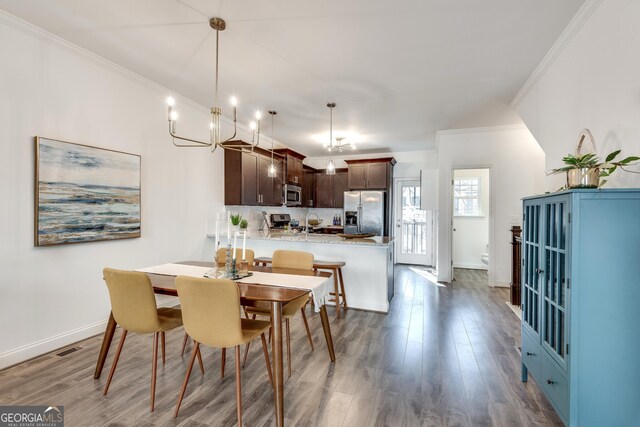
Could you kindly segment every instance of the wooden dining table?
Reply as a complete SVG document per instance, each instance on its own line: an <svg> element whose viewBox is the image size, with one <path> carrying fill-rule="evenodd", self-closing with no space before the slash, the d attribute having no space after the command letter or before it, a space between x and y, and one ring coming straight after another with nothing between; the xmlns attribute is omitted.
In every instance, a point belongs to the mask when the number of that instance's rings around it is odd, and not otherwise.
<svg viewBox="0 0 640 427"><path fill-rule="evenodd" d="M284 388L283 353L282 306L287 303L310 292L308 289L247 283L245 278L244 283L238 283L241 305L252 305L259 301L270 302L272 307L272 346L275 410L276 426L280 427L284 425ZM105 331L94 374L95 379L100 378L113 336L117 325L111 312ZM175 276L146 273L150 279L155 293L165 295L178 296L175 282ZM249 266L249 270L262 272L303 276L330 277L330 273L326 272L266 267L262 266ZM335 362L335 354L328 317L325 304L320 307L320 316L329 355L331 362ZM214 262L184 261L177 264L191 265L205 267L214 267Z"/></svg>

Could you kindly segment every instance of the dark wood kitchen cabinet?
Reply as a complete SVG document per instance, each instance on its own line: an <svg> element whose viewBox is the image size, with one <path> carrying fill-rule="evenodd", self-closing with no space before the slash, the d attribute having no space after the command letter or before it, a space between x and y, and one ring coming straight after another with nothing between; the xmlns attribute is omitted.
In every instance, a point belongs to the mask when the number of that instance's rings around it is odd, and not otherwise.
<svg viewBox="0 0 640 427"><path fill-rule="evenodd" d="M276 168L276 178L268 177L268 172L271 161L271 154L265 150L257 148L252 152L244 152L228 149L224 151L225 199L225 205L266 206L282 206L283 160L281 156L274 156L273 161ZM240 141L231 141L236 145L249 145Z"/></svg>
<svg viewBox="0 0 640 427"><path fill-rule="evenodd" d="M305 166L303 171L302 190L302 207L316 207L316 177L317 171L314 169Z"/></svg>
<svg viewBox="0 0 640 427"><path fill-rule="evenodd" d="M348 181L347 188L353 190L364 190L371 189L384 190L388 188L393 173L392 168L395 163L395 159L391 158L380 158L378 159L369 159L349 160L345 161L348 165Z"/></svg>
<svg viewBox="0 0 640 427"><path fill-rule="evenodd" d="M288 149L281 149L273 150L284 157L284 166L286 178L286 183L302 186L304 177L303 168L303 161L305 156L292 150L287 148Z"/></svg>
<svg viewBox="0 0 640 427"><path fill-rule="evenodd" d="M347 189L348 172L344 169L337 169L335 175L328 175L322 171L316 174L316 207L321 208L342 208L344 205L344 193Z"/></svg>

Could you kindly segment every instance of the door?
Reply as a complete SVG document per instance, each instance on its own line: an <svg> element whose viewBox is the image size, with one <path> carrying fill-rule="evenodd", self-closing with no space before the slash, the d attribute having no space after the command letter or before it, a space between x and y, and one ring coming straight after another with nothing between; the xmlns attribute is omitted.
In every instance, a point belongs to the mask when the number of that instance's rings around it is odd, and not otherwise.
<svg viewBox="0 0 640 427"><path fill-rule="evenodd" d="M317 173L316 176L316 201L317 199L316 207L321 208L328 208L332 207L331 204L332 195L331 180L331 175L327 175L324 173Z"/></svg>
<svg viewBox="0 0 640 427"><path fill-rule="evenodd" d="M397 184L395 208L396 230L396 262L406 264L434 265L433 259L434 219L433 212L420 210L420 198L421 192L419 180L398 180Z"/></svg>
<svg viewBox="0 0 640 427"><path fill-rule="evenodd" d="M269 206L274 204L273 192L274 182L274 178L269 177L268 173L271 162L271 158L264 156L259 156L259 186L258 190L259 198L258 202L261 205ZM274 164L275 166L275 159Z"/></svg>
<svg viewBox="0 0 640 427"><path fill-rule="evenodd" d="M336 174L332 176L332 203L331 207L336 208L342 208L344 205L344 193L347 189L347 184L348 176L347 172L336 172Z"/></svg>
<svg viewBox="0 0 640 427"><path fill-rule="evenodd" d="M367 166L367 175L366 188L371 189L386 189L388 185L388 178L387 173L388 163L368 163Z"/></svg>
<svg viewBox="0 0 640 427"><path fill-rule="evenodd" d="M283 186L283 182L284 178L283 175L284 171L283 164L284 163L282 160L274 158L274 163L276 170L276 177L272 179L273 183L273 197L272 204L275 206L282 206L284 202Z"/></svg>
<svg viewBox="0 0 640 427"><path fill-rule="evenodd" d="M372 233L377 236L382 236L384 233L384 223L385 193L381 191L362 191L360 196L361 206L361 222L360 233Z"/></svg>
<svg viewBox="0 0 640 427"><path fill-rule="evenodd" d="M348 168L348 185L349 189L357 190L366 188L366 163L358 163L356 164L350 164Z"/></svg>

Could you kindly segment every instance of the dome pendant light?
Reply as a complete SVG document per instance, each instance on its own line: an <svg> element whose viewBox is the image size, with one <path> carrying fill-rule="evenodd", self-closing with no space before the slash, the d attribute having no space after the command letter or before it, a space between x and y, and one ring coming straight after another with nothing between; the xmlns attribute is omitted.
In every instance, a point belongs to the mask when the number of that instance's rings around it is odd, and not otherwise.
<svg viewBox="0 0 640 427"><path fill-rule="evenodd" d="M274 153L273 148L274 150L274 116L278 113L274 110L269 110L268 112L271 116L271 125L272 130L271 137L271 163L268 169L267 177L274 178L277 176L273 158Z"/></svg>
<svg viewBox="0 0 640 427"><path fill-rule="evenodd" d="M330 110L330 126L329 145L330 159L327 165L326 170L326 175L335 175L336 171L335 170L335 165L332 159L333 136L332 135L332 115L333 109L336 105L336 103L332 102L327 104Z"/></svg>

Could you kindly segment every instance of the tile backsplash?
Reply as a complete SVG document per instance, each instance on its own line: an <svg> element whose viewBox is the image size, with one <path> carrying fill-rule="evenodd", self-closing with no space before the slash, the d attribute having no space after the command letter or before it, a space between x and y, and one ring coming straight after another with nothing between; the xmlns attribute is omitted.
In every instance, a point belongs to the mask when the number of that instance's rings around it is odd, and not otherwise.
<svg viewBox="0 0 640 427"><path fill-rule="evenodd" d="M268 215L273 214L289 214L292 220L298 220L301 225L304 225L306 215L310 212L316 213L322 220L322 225L332 225L334 215L338 215L343 219L343 209L325 208L300 208L264 206L225 206L224 208L214 209L209 209L207 221L207 234L211 234L215 233L215 223L216 213L224 211L229 211L233 214L240 213L244 219L249 221L248 229L251 231L257 230L262 220L262 212L265 211ZM221 222L219 226L221 231L226 227Z"/></svg>

